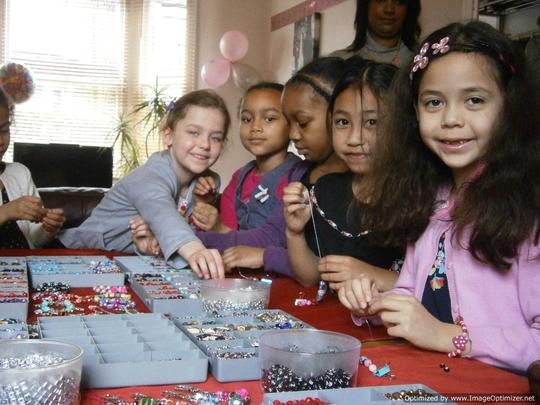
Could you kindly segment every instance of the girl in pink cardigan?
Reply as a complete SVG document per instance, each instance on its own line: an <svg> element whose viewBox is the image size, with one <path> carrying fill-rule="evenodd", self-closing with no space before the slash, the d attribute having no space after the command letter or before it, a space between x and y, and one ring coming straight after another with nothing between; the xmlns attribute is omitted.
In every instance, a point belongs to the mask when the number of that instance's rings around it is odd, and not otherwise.
<svg viewBox="0 0 540 405"><path fill-rule="evenodd" d="M371 278L365 276L348 282L339 290L339 299L355 316L378 315L392 336L405 338L418 347L448 353L450 357L467 356L501 367L524 372L531 362L540 358L540 140L535 96L531 92L523 57L505 36L484 23L473 22L465 24L452 24L431 34L422 45L412 63L395 84L387 129L379 140L370 183L374 198L363 220L382 242L390 244L408 243L405 262L395 288L381 296Z"/></svg>

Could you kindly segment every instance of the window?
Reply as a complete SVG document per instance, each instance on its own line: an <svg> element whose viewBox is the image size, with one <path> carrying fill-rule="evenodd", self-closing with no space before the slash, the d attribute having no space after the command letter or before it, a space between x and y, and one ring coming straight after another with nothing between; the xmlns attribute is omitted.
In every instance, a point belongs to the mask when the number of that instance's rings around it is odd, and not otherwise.
<svg viewBox="0 0 540 405"><path fill-rule="evenodd" d="M194 77L195 5L193 0L0 0L3 21L0 42L0 56L3 62L20 62L32 71L37 89L28 102L16 106L15 122L12 128L12 142L54 143L77 144L91 146L111 146L114 139L113 131L119 116L131 110L133 106L149 95L153 86L165 87L167 96L175 98L193 89ZM160 149L159 141L155 140L149 151ZM5 159L12 159L12 147ZM118 150L115 156L115 164L119 157ZM139 140L145 142L142 133Z"/></svg>

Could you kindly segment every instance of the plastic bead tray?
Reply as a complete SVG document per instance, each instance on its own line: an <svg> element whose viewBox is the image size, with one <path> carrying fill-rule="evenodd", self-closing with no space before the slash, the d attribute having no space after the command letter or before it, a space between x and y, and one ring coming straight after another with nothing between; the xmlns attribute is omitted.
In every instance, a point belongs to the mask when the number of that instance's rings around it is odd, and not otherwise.
<svg viewBox="0 0 540 405"><path fill-rule="evenodd" d="M160 314L136 314L132 315L116 315L74 316L38 318L40 337L70 342L78 345L84 348L82 385L88 388L102 388L143 385L163 385L168 384L201 382L207 380L208 357L195 345L169 320Z"/></svg>
<svg viewBox="0 0 540 405"><path fill-rule="evenodd" d="M152 256L119 256L114 258L119 267L127 274L130 279L133 274L150 273L169 274L169 273L188 276L193 274L192 270L188 269L177 269L168 264L162 259Z"/></svg>
<svg viewBox="0 0 540 405"><path fill-rule="evenodd" d="M285 323L289 323L288 327L303 328L311 328L311 326L299 320L286 312L279 310L251 310L247 311L217 313L191 317L174 317L173 321L193 340L209 357L211 372L218 382L223 382L260 379L261 373L261 367L258 353L259 339L261 335L269 330L286 328ZM250 358L234 358L234 353L246 354ZM233 358L223 358L233 353Z"/></svg>
<svg viewBox="0 0 540 405"><path fill-rule="evenodd" d="M375 403L380 405L400 403L404 403L455 404L446 400L446 397L439 396L439 394L427 386L420 384L377 386L323 390L274 393L265 393L264 398L263 405L273 405L276 400L282 403L286 403L290 401L305 399L309 397L316 399L335 405L345 405ZM423 399L411 397L408 401L396 400L391 400L387 398L385 394L390 394L410 390L422 390L429 394L434 395Z"/></svg>
<svg viewBox="0 0 540 405"><path fill-rule="evenodd" d="M151 311L157 313L164 313L182 316L201 314L204 313L202 304L199 293L199 286L195 277L194 278L192 271L190 275L179 275L171 273L167 274L154 274L150 273L132 274L131 281L131 286L134 291Z"/></svg>
<svg viewBox="0 0 540 405"><path fill-rule="evenodd" d="M61 282L69 284L72 287L92 287L102 285L124 285L125 276L115 262L104 256L27 256L27 263L30 274L31 285L34 289L40 284L47 282ZM96 273L93 269L98 262L106 263L105 268Z"/></svg>
<svg viewBox="0 0 540 405"><path fill-rule="evenodd" d="M26 339L29 337L28 330L28 325L23 321L19 319L11 318L0 318L0 340L5 339Z"/></svg>
<svg viewBox="0 0 540 405"><path fill-rule="evenodd" d="M0 257L0 318L13 318L26 320L28 309L28 299L29 295L28 276L26 265L26 261L24 257Z"/></svg>

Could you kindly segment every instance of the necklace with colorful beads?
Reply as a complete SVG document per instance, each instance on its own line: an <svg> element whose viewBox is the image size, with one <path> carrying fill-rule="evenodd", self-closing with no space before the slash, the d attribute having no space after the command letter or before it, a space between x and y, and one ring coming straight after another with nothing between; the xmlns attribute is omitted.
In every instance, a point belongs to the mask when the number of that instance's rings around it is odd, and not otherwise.
<svg viewBox="0 0 540 405"><path fill-rule="evenodd" d="M335 222L328 218L324 211L319 207L317 199L315 193L315 185L313 185L309 192L310 200L313 204L314 207L319 215L334 229L342 235L349 238L364 236L371 232L369 230L365 230L358 233L356 235L346 231L339 229L338 225ZM314 228L316 223L313 222Z"/></svg>

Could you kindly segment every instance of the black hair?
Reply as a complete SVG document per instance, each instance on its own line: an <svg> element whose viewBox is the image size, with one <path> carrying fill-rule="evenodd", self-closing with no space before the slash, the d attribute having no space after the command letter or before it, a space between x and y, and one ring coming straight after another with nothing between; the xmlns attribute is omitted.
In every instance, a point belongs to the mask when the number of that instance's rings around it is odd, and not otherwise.
<svg viewBox="0 0 540 405"><path fill-rule="evenodd" d="M289 79L284 87L290 87L305 84L309 85L317 94L329 102L331 98L333 90L341 75L347 65L343 59L338 57L322 57L314 60L307 64Z"/></svg>
<svg viewBox="0 0 540 405"><path fill-rule="evenodd" d="M252 92L258 90L273 90L280 94L281 94L284 88L284 85L279 83L275 82L262 81L251 86L245 91L244 95L240 98L237 109L238 115L239 117L242 110L242 106L247 95Z"/></svg>
<svg viewBox="0 0 540 405"><path fill-rule="evenodd" d="M400 2L407 5L407 12L401 31L401 38L405 45L411 50L412 50L416 47L421 30L418 20L421 10L420 0L400 0ZM353 41L347 49L351 51L358 51L365 45L366 39L366 34L368 27L368 7L370 0L357 0L357 8L354 22L355 32L355 37Z"/></svg>

